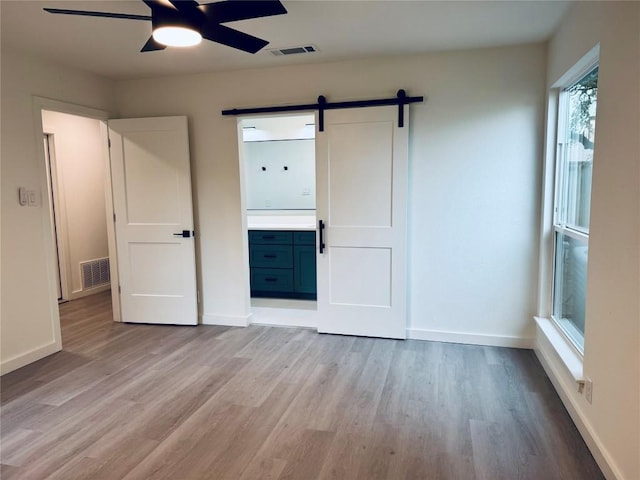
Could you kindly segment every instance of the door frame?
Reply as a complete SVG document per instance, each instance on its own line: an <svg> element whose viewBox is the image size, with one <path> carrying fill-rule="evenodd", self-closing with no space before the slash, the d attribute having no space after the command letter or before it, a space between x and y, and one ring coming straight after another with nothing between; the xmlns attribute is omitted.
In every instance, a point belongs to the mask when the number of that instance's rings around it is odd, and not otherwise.
<svg viewBox="0 0 640 480"><path fill-rule="evenodd" d="M57 174L58 170L55 148L55 134L45 132L44 139L46 143L45 154L45 161L49 177L48 188L48 192L50 204L52 235L54 236L54 254L57 255L57 260L59 272L60 296L59 301L67 301L71 299L70 295L71 289L69 280L68 249L68 234L66 226L66 217L64 209L60 208L60 204L64 204L64 196L63 192L60 188L60 182Z"/></svg>
<svg viewBox="0 0 640 480"><path fill-rule="evenodd" d="M48 174L43 138L45 133L43 128L42 111L46 110L99 120L102 140L102 155L105 166L105 180L104 185L108 249L110 261L111 293L114 321L121 322L120 303L118 291L119 278L117 267L117 253L115 245L115 226L113 220L112 184L109 151L107 122L110 116L107 111L38 96L33 96L32 108L35 125L35 130L37 154L39 159L40 192L48 192ZM51 220L51 208L49 195L42 194L41 198L42 202L42 219L49 291L49 307L55 346L58 350L62 349L61 330L55 274L55 245L50 230Z"/></svg>

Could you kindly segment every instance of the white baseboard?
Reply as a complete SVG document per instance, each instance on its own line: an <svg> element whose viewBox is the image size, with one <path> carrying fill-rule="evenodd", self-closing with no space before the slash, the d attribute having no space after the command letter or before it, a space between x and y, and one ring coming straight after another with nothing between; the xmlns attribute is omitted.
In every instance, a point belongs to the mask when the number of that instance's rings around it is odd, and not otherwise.
<svg viewBox="0 0 640 480"><path fill-rule="evenodd" d="M575 399L577 387L571 375L553 349L550 343L546 346L540 338L537 338L534 350L537 357L564 405L598 465L607 480L625 480L607 450L589 422L585 417L580 407ZM563 371L567 372L564 376Z"/></svg>
<svg viewBox="0 0 640 480"><path fill-rule="evenodd" d="M317 310L306 309L284 308L258 307L253 306L252 309L253 314L251 320L251 324L291 327L311 328L316 329L318 324L317 317Z"/></svg>
<svg viewBox="0 0 640 480"><path fill-rule="evenodd" d="M74 300L92 295L106 291L111 290L111 284L106 284L98 287L93 288L85 290L77 290L70 293L70 298L67 300Z"/></svg>
<svg viewBox="0 0 640 480"><path fill-rule="evenodd" d="M521 337L496 335L474 334L433 330L415 329L407 329L407 338L412 339L452 343L469 344L474 345L503 347L529 349L532 349L534 345L534 339Z"/></svg>
<svg viewBox="0 0 640 480"><path fill-rule="evenodd" d="M244 316L218 315L220 314L203 314L201 323L205 325L214 325L229 326L246 327L249 325L249 321L251 314Z"/></svg>
<svg viewBox="0 0 640 480"><path fill-rule="evenodd" d="M0 375L4 375L43 358L59 351L62 349L61 345L56 342L52 342L52 343L41 346L19 355L4 361L0 365Z"/></svg>

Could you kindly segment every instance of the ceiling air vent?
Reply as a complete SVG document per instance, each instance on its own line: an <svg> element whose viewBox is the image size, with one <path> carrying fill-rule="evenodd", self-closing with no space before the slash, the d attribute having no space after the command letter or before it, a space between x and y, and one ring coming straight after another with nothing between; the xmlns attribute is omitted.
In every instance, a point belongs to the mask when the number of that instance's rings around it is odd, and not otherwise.
<svg viewBox="0 0 640 480"><path fill-rule="evenodd" d="M301 46L292 47L277 49L271 49L269 50L273 55L278 56L313 53L318 51L317 47L313 45L307 45Z"/></svg>

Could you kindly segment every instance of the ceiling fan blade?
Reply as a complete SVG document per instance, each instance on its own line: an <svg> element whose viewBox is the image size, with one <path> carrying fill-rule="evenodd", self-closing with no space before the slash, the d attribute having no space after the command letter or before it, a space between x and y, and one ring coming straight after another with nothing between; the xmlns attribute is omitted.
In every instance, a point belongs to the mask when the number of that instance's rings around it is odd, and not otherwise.
<svg viewBox="0 0 640 480"><path fill-rule="evenodd" d="M163 50L167 47L166 46L155 41L153 37L150 37L140 51L145 52Z"/></svg>
<svg viewBox="0 0 640 480"><path fill-rule="evenodd" d="M288 12L279 0L230 0L200 5L209 20L218 23L223 23L227 22L285 14Z"/></svg>
<svg viewBox="0 0 640 480"><path fill-rule="evenodd" d="M194 0L169 0L172 5L191 23L195 25L199 25L207 19L203 11L199 8L200 4Z"/></svg>
<svg viewBox="0 0 640 480"><path fill-rule="evenodd" d="M42 8L49 13L58 14L70 15L83 16L98 17L113 18L121 19L142 20L149 21L153 18L151 16L104 12L99 12L76 10L63 9L49 8Z"/></svg>
<svg viewBox="0 0 640 480"><path fill-rule="evenodd" d="M142 0L149 8L153 9L157 7L168 7L167 4L162 2L158 0Z"/></svg>
<svg viewBox="0 0 640 480"><path fill-rule="evenodd" d="M205 39L219 43L250 53L255 53L261 49L269 43L268 41L258 38L222 25L213 23L205 25L200 32Z"/></svg>

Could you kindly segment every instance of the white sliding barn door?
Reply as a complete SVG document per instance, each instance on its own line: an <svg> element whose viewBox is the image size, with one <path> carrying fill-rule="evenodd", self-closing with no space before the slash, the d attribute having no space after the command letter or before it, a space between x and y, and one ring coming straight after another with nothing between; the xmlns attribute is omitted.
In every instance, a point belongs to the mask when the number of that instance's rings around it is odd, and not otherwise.
<svg viewBox="0 0 640 480"><path fill-rule="evenodd" d="M325 111L324 132L318 132L316 138L317 218L326 224L323 235L325 244L324 252L317 255L318 293L318 332L393 338L406 338L406 245L408 158L408 121L402 129L397 127L398 107L390 106Z"/></svg>
<svg viewBox="0 0 640 480"><path fill-rule="evenodd" d="M190 165L186 117L150 118L109 120L109 131L116 237L122 318L122 322L192 325L198 324Z"/></svg>

